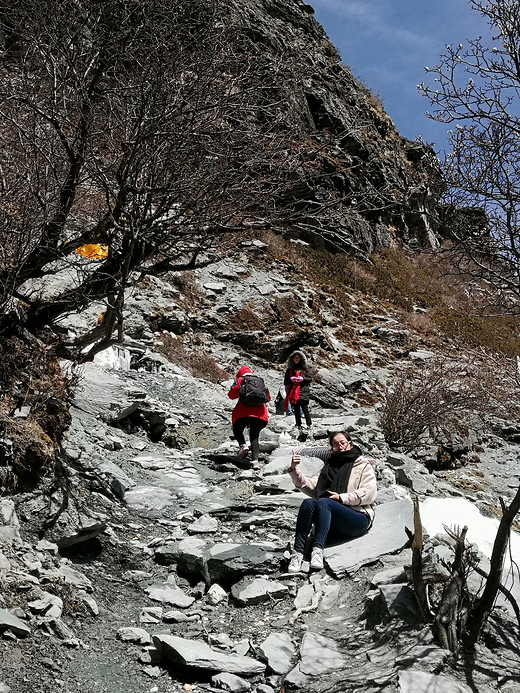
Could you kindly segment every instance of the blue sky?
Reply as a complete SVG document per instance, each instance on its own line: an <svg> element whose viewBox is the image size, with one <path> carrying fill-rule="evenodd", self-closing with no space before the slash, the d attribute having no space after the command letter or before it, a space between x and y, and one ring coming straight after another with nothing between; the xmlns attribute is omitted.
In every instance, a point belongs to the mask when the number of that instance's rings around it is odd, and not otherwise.
<svg viewBox="0 0 520 693"><path fill-rule="evenodd" d="M433 144L436 151L441 152L447 148L446 133L450 126L437 123L427 118L425 113L430 107L429 101L419 95L415 86L425 79L424 67L437 65L445 44L464 43L466 39L489 34L488 24L479 12L471 10L469 0L307 0L315 10L315 17L324 28L333 44L339 51L342 61L382 102L385 109L402 135L410 139L420 135L426 141Z"/></svg>

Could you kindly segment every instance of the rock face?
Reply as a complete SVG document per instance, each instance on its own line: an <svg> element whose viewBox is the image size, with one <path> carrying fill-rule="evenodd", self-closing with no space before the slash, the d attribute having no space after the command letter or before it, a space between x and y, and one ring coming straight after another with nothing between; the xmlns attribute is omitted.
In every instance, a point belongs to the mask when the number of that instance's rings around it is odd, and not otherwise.
<svg viewBox="0 0 520 693"><path fill-rule="evenodd" d="M302 214L291 229L294 235L333 250L341 248L355 254L364 254L380 247L387 247L397 239L416 247L437 246L438 201L443 188L438 162L432 149L420 142L407 140L400 135L378 99L353 77L348 68L341 64L339 56L313 15L312 6L299 0L228 0L230 14L251 42L251 54L258 52L272 57L274 65L278 56L283 55L285 60L294 60L299 78L292 97L298 101L310 140L315 144L314 173L300 179L294 191L295 198L301 201ZM311 216L322 207L326 207L327 211L318 221Z"/></svg>

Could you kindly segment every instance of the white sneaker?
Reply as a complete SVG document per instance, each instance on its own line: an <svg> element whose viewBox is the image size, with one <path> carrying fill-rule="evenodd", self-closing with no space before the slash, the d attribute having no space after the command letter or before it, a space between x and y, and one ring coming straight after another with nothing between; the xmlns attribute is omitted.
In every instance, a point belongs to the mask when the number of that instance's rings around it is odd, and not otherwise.
<svg viewBox="0 0 520 693"><path fill-rule="evenodd" d="M289 564L287 569L289 573L297 573L302 571L302 566L304 558L302 553L296 551L292 553Z"/></svg>
<svg viewBox="0 0 520 693"><path fill-rule="evenodd" d="M249 446L246 444L245 444L241 446L239 451L237 455L238 458L241 459L247 456L247 455L249 451Z"/></svg>
<svg viewBox="0 0 520 693"><path fill-rule="evenodd" d="M323 555L323 549L316 547L312 549L310 565L311 570L321 570L324 568Z"/></svg>
<svg viewBox="0 0 520 693"><path fill-rule="evenodd" d="M251 468L255 470L257 470L260 468L260 464L258 460L252 460L251 463Z"/></svg>

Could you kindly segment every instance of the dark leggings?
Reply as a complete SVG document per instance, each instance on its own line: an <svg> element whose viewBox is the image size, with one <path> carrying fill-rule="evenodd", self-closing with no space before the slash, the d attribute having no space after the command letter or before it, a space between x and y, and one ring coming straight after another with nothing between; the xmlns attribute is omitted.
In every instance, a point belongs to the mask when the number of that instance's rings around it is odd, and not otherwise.
<svg viewBox="0 0 520 693"><path fill-rule="evenodd" d="M302 423L300 407L303 412L307 426L310 427L312 422L309 412L309 401L299 399L293 406L295 418L296 423L297 427L301 427Z"/></svg>
<svg viewBox="0 0 520 693"><path fill-rule="evenodd" d="M330 530L337 536L347 538L353 538L363 535L369 529L370 519L363 513L354 510L350 507L328 498L313 499L308 497L301 505L298 514L294 547L296 551L303 553L306 540L310 532L312 525L315 525L315 536L313 542L313 547L324 548Z"/></svg>
<svg viewBox="0 0 520 693"><path fill-rule="evenodd" d="M245 428L249 428L249 435L252 459L253 460L258 460L259 454L259 435L262 429L266 427L266 422L261 419L254 417L241 417L235 421L232 427L234 436L239 445L244 445L245 441L244 432Z"/></svg>

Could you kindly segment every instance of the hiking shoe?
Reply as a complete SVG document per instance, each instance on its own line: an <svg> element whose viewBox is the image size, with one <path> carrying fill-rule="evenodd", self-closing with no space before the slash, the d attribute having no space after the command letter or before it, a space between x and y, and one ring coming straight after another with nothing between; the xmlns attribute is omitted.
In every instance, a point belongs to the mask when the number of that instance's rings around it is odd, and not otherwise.
<svg viewBox="0 0 520 693"><path fill-rule="evenodd" d="M251 463L251 468L255 470L257 470L260 468L260 464L258 460L252 460Z"/></svg>
<svg viewBox="0 0 520 693"><path fill-rule="evenodd" d="M289 564L287 570L290 573L297 573L302 571L302 566L304 558L303 553L298 552L294 551L291 556Z"/></svg>
<svg viewBox="0 0 520 693"><path fill-rule="evenodd" d="M237 456L240 460L246 457L249 451L249 445L245 444L241 446Z"/></svg>
<svg viewBox="0 0 520 693"><path fill-rule="evenodd" d="M323 555L323 549L316 547L312 549L310 565L311 570L321 570L324 568Z"/></svg>

